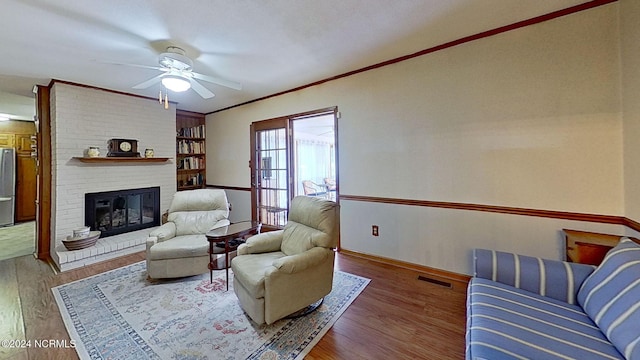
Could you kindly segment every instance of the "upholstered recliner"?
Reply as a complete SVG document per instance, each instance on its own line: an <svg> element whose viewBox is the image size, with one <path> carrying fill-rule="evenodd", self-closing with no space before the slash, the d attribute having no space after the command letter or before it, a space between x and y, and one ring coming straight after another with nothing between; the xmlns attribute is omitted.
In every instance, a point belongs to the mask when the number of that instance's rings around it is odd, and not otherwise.
<svg viewBox="0 0 640 360"><path fill-rule="evenodd" d="M335 255L333 249L337 247L339 234L339 207L335 202L324 199L302 196L293 198L288 217L288 221L283 230L262 233L251 237L237 249L237 256L232 260L233 280L234 290L244 311L258 324L266 323L270 324L318 301L331 292L332 287Z"/></svg>
<svg viewBox="0 0 640 360"><path fill-rule="evenodd" d="M198 189L196 190L180 191L175 194L168 212L167 222L151 232L146 242L146 251L147 273L150 278L171 278L198 275L208 271L209 257L209 244L205 235L211 229L229 225L228 217L229 213L227 198L224 190L210 189Z"/></svg>

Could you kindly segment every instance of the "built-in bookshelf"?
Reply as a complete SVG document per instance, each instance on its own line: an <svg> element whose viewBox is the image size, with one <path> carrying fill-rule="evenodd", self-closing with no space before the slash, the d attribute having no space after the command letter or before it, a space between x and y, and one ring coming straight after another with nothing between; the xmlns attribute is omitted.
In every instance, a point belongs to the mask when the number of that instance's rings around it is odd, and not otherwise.
<svg viewBox="0 0 640 360"><path fill-rule="evenodd" d="M177 191L190 189L203 188L206 186L206 145L205 122L205 115L199 113L177 110L176 115L176 147Z"/></svg>

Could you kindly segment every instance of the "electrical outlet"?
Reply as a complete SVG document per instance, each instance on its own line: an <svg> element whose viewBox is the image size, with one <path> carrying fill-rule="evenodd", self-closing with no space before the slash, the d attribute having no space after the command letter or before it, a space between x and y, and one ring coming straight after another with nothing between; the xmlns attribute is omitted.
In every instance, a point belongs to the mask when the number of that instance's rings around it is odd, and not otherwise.
<svg viewBox="0 0 640 360"><path fill-rule="evenodd" d="M375 236L379 236L379 227L376 225L372 225L372 235Z"/></svg>
<svg viewBox="0 0 640 360"><path fill-rule="evenodd" d="M230 211L232 211L232 203L228 203L229 212Z"/></svg>

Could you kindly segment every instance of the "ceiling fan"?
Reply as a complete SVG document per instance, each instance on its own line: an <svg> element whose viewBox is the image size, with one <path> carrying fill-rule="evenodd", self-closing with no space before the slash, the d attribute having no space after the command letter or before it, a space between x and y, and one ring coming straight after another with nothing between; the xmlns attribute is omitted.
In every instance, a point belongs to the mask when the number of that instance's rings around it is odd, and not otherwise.
<svg viewBox="0 0 640 360"><path fill-rule="evenodd" d="M167 89L177 92L187 91L190 87L203 98L208 99L215 96L212 92L197 81L199 80L216 84L240 91L242 88L240 84L235 82L219 78L198 73L193 71L193 62L185 53L184 49L174 46L169 46L164 53L160 54L158 60L159 66L151 66L131 64L121 64L124 65L159 70L163 73L132 87L135 89L145 89L159 82Z"/></svg>

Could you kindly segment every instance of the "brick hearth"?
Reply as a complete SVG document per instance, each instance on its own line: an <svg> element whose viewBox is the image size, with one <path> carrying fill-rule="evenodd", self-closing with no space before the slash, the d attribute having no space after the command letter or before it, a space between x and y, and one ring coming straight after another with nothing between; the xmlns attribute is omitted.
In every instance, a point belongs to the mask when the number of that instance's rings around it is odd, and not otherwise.
<svg viewBox="0 0 640 360"><path fill-rule="evenodd" d="M65 248L62 244L56 245L56 251L54 256L57 257L56 263L61 271L65 271L121 256L145 250L145 245L148 234L158 227L154 227L99 239L95 245L86 249L70 251Z"/></svg>

